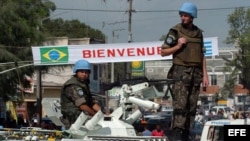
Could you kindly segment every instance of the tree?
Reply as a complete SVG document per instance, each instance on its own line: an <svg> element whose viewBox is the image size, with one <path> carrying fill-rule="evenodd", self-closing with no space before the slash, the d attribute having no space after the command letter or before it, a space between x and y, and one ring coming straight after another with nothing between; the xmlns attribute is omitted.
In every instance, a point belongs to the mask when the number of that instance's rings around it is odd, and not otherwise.
<svg viewBox="0 0 250 141"><path fill-rule="evenodd" d="M165 40L167 35L162 35L160 39L158 40L163 41Z"/></svg>
<svg viewBox="0 0 250 141"><path fill-rule="evenodd" d="M42 21L50 16L51 12L55 10L56 8L55 4L48 0L0 0L0 18L1 16L0 25L0 78L0 97L11 98L17 94L17 85L22 87L29 86L26 79L25 75L33 76L34 72L33 59L31 50L31 46L37 46L42 45L42 42L45 41L46 37L57 36L67 36L73 38L90 37L95 38L104 39L105 36L98 30L92 29L91 27L81 23L77 20L68 21L64 21L61 19L57 19L53 21L48 20L44 21L49 24L44 24ZM45 71L49 69L48 67L43 67ZM16 95L22 99L20 95ZM64 68L61 65L60 68Z"/></svg>
<svg viewBox="0 0 250 141"><path fill-rule="evenodd" d="M228 16L228 22L230 26L229 35L226 40L226 43L232 43L236 45L239 49L239 53L235 54L235 58L232 60L228 60L225 58L223 59L227 61L226 65L231 67L233 68L232 75L236 75L238 74L234 71L240 72L240 82L245 88L250 89L250 73L248 72L250 68L250 9L238 8L236 8L234 12Z"/></svg>
<svg viewBox="0 0 250 141"><path fill-rule="evenodd" d="M22 67L23 65L32 64L32 55L30 45L37 45L41 44L45 37L37 29L40 25L40 19L49 16L51 11L55 10L55 4L47 0L27 0L23 1L17 0L2 0L0 3L0 18L1 16L0 25L0 71L5 73L0 73L0 96L4 97L16 95L17 91L17 85L21 85L24 80L23 76L26 74L28 75L32 75L34 70L34 66L26 67ZM5 71L7 70L13 70L11 71Z"/></svg>
<svg viewBox="0 0 250 141"><path fill-rule="evenodd" d="M233 98L234 92L234 87L237 80L237 78L238 70L234 68L232 69L230 65L228 64L229 65L224 68L224 72L231 72L231 74L228 79L229 80L225 82L223 88L221 88L219 94L217 96L218 99L221 99L226 100L228 98Z"/></svg>
<svg viewBox="0 0 250 141"><path fill-rule="evenodd" d="M62 36L66 36L70 38L81 38L86 37L98 39L103 40L105 40L105 35L99 30L94 29L87 25L83 23L82 24L79 20L75 20L67 21L69 20L64 21L63 19L59 18L58 19L50 20L48 20L43 23L42 30L47 36L58 37Z"/></svg>
<svg viewBox="0 0 250 141"><path fill-rule="evenodd" d="M27 0L23 1L17 0L5 0L1 2L0 6L0 14L1 18L0 25L0 43L5 45L8 46L19 46L23 47L27 46L40 44L43 40L44 38L41 33L37 30L41 23L40 21L45 17L46 17L50 16L50 12L56 9L55 4L47 0ZM14 48L12 51L15 50Z"/></svg>

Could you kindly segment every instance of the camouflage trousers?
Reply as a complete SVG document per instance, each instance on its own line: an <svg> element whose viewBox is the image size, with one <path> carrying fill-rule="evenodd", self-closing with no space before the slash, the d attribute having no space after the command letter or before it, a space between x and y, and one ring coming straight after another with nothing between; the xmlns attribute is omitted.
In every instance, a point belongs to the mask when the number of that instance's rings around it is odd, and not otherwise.
<svg viewBox="0 0 250 141"><path fill-rule="evenodd" d="M73 112L62 112L63 116L61 117L61 121L64 125L66 130L67 128L67 131L76 120L80 114L80 112L78 111L76 112L71 113Z"/></svg>
<svg viewBox="0 0 250 141"><path fill-rule="evenodd" d="M173 65L170 70L168 74L168 75L169 80L170 78L176 80L174 84L172 85L173 95L173 109L172 124L171 122L172 129L177 128L188 130L193 126L196 112L198 98L200 91L200 85L202 81L203 77L202 67L190 67L175 65Z"/></svg>

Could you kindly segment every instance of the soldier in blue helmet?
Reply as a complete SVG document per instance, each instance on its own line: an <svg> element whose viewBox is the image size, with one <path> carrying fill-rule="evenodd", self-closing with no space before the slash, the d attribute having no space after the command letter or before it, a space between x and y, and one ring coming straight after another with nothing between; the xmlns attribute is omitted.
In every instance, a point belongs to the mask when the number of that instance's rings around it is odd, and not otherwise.
<svg viewBox="0 0 250 141"><path fill-rule="evenodd" d="M181 23L174 26L168 31L166 38L162 46L161 55L162 56L174 55L172 60L173 64L168 73L167 78L170 79L174 79L175 81L172 88L173 90L173 110L172 121L171 126L174 131L175 135L175 141L189 141L189 132L190 128L192 128L194 121L199 93L200 93L200 86L207 87L209 83L206 67L206 61L204 55L205 51L204 47L202 30L193 24L193 20L197 17L197 8L195 4L189 2L185 2L180 6L179 12Z"/></svg>
<svg viewBox="0 0 250 141"><path fill-rule="evenodd" d="M99 102L92 97L89 87L89 76L91 72L91 66L89 62L85 60L78 60L75 64L73 70L74 75L70 79L65 82L62 88L61 97L61 110L63 117L62 121L64 124L66 129L70 128L71 124L73 124L80 114L83 111L89 115L90 116L92 116L101 109Z"/></svg>

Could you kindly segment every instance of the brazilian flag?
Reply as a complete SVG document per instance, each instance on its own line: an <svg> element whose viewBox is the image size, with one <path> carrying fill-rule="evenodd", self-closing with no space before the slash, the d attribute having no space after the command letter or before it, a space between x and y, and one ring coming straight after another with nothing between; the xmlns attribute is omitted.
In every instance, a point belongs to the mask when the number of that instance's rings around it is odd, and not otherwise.
<svg viewBox="0 0 250 141"><path fill-rule="evenodd" d="M40 48L41 63L44 64L57 64L68 63L69 57L68 48L67 46L64 46L60 47L44 47Z"/></svg>

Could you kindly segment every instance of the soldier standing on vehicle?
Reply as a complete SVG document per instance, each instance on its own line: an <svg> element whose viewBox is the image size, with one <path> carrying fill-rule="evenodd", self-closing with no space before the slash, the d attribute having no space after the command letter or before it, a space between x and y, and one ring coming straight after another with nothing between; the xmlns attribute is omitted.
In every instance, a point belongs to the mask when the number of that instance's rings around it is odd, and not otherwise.
<svg viewBox="0 0 250 141"><path fill-rule="evenodd" d="M73 124L78 117L82 111L90 116L92 116L101 109L99 102L92 97L89 86L89 76L91 72L91 66L89 62L85 60L78 60L75 64L73 70L74 75L68 80L64 83L61 94L61 110L63 117L62 121L64 124L66 129L70 128L71 124Z"/></svg>
<svg viewBox="0 0 250 141"><path fill-rule="evenodd" d="M208 78L206 67L206 61L204 55L205 50L203 46L203 31L193 24L193 20L197 17L197 8L195 4L189 2L185 2L180 6L179 12L181 23L174 26L170 29L162 46L161 56L173 55L173 64L170 70L169 70L167 78L170 79L174 79L175 83L173 85L173 107L172 128L174 131L176 140L187 141L188 139L190 129L193 125L196 112L197 102L200 91L200 86L202 82L203 87L207 87L209 83Z"/></svg>

